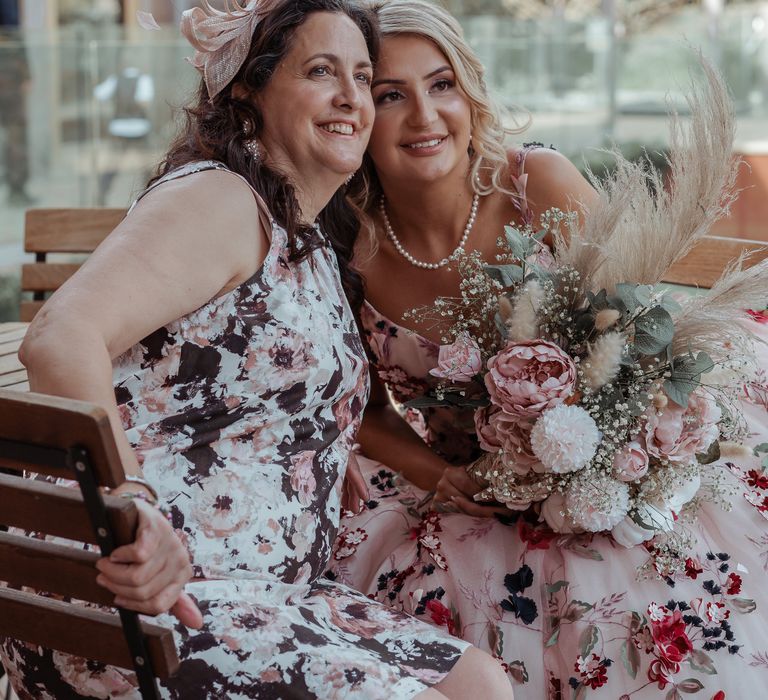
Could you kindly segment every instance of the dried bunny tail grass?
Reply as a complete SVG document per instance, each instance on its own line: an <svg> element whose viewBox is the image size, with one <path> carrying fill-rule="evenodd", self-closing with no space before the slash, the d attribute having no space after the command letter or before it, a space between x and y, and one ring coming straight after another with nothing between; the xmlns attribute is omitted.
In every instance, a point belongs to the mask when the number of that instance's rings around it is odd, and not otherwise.
<svg viewBox="0 0 768 700"><path fill-rule="evenodd" d="M676 113L670 113L669 180L647 162L632 163L616 152L616 172L602 184L592 175L592 183L598 193L598 202L589 209L582 238L601 247L600 260L590 260L587 251L575 251L574 267L591 281L591 288L613 290L616 284L630 280L643 284L657 284L676 261L684 256L698 240L708 232L715 221L726 214L736 195L734 186L739 162L731 156L735 124L731 101L722 79L710 63L699 54L699 62L706 78L703 84L693 83L686 98L692 115L688 127L684 129Z"/></svg>
<svg viewBox="0 0 768 700"><path fill-rule="evenodd" d="M541 284L536 280L528 280L514 302L512 311L505 323L508 333L508 339L515 342L529 340L536 338L539 331L537 320L539 310L545 294Z"/></svg>
<svg viewBox="0 0 768 700"><path fill-rule="evenodd" d="M626 340L623 334L616 332L610 332L601 336L591 345L588 356L581 364L582 379L584 386L592 391L596 391L613 380L618 374L621 364L621 359Z"/></svg>
<svg viewBox="0 0 768 700"><path fill-rule="evenodd" d="M733 354L734 349L749 352L755 340L759 338L751 333L746 326L733 322L740 317L746 318L745 310L768 300L768 259L748 268L742 267L749 255L743 254L728 266L721 277L706 294L689 299L675 316L675 333L672 348L675 355L689 351L706 351L715 362L723 362ZM723 332L727 327L728 333Z"/></svg>

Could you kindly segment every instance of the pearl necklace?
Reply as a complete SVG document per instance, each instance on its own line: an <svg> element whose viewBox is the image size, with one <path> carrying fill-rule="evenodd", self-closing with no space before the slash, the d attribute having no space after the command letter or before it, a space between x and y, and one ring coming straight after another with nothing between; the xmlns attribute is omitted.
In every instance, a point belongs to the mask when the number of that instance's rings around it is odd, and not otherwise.
<svg viewBox="0 0 768 700"><path fill-rule="evenodd" d="M397 237L391 225L385 206L385 199L383 193L380 199L379 207L384 224L386 233L396 250L410 263L415 266L420 268L433 270L441 268L449 264L459 251L463 251L475 221L479 202L479 196L476 192L473 196L470 213L461 238L455 250L448 256L436 263L432 263L418 260L404 249L403 245Z"/></svg>

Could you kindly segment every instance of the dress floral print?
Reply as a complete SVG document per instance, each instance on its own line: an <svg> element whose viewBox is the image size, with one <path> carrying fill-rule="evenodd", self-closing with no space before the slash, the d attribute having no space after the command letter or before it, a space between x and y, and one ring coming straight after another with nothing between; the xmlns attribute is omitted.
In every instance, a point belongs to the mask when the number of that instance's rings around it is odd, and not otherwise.
<svg viewBox="0 0 768 700"><path fill-rule="evenodd" d="M125 430L146 474L172 512L173 524L190 551L196 579L186 587L203 612L204 628L194 631L175 625L181 670L161 688L163 696L181 700L267 698L410 698L443 678L467 646L446 633L319 576L327 567L339 523L341 483L368 390L366 357L340 285L335 256L318 229L315 250L301 262L288 261L285 230L273 222L270 248L261 269L242 285L146 338L114 362L115 389ZM21 700L55 700L84 697L139 698L131 673L5 639L1 657ZM223 165L210 162L194 164L171 174L168 179Z"/></svg>
<svg viewBox="0 0 768 700"><path fill-rule="evenodd" d="M511 512L505 517L489 519L429 511L430 496L383 465L361 456L357 459L369 483L370 499L361 515L344 517L327 576L350 585L399 610L411 613L494 654L512 677L517 700L573 700L592 697L610 700L678 699L690 696L710 700L762 697L768 677L768 643L764 617L768 599L764 583L768 567L768 480L759 467L761 454L728 465L734 477L734 506L730 513L713 504L703 504L692 557L687 562L685 574L674 580L660 578L649 564L649 552L641 547L626 549L601 536L558 535L549 530L532 511ZM438 345L386 318L368 303L363 307L362 320L375 371L399 403L423 394L425 386L439 381L428 373L438 365ZM466 464L480 454L473 431L472 412L442 407L408 412L408 420L436 452L452 464ZM743 392L744 410L753 434L749 444L768 443L768 379L761 368ZM525 182L515 180L522 199L522 218L531 216L524 200ZM755 318L754 330L765 338L768 327ZM759 367L768 367L768 350L762 346ZM516 163L524 165L525 148Z"/></svg>

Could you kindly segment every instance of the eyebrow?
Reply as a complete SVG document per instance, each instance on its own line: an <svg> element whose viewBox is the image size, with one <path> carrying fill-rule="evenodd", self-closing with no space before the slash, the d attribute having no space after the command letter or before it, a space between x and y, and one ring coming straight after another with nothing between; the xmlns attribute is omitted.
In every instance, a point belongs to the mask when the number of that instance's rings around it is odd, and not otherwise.
<svg viewBox="0 0 768 700"><path fill-rule="evenodd" d="M340 59L337 55L329 53L318 53L306 59L303 65L305 65L319 58L323 58L332 62L338 63ZM372 68L372 63L369 61L360 61L356 66L356 68Z"/></svg>
<svg viewBox="0 0 768 700"><path fill-rule="evenodd" d="M382 84L401 85L405 85L406 81L401 79L387 78L383 78L374 80L371 86L372 88ZM446 64L432 71L423 77L422 80L427 80L447 70L452 70L451 66Z"/></svg>

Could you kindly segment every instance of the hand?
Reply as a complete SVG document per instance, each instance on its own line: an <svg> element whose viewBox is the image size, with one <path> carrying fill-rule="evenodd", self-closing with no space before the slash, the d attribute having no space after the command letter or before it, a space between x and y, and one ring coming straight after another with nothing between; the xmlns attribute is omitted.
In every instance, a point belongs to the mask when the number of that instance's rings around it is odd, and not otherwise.
<svg viewBox="0 0 768 700"><path fill-rule="evenodd" d="M477 483L467 472L464 466L447 466L437 485L433 502L437 509L449 512L451 508L472 516L481 517L493 517L498 514L509 514L509 509L502 505L496 504L485 504L474 501L473 496L483 490L483 486Z"/></svg>
<svg viewBox="0 0 768 700"><path fill-rule="evenodd" d="M96 582L115 594L114 605L149 615L156 615L169 612L185 625L198 630L203 625L202 615L191 597L184 593L184 586L192 576L192 569L187 551L164 516L155 508L145 502L135 500L140 516L135 542L115 549L109 557L100 559L96 565L100 573Z"/></svg>
<svg viewBox="0 0 768 700"><path fill-rule="evenodd" d="M344 479L342 489L342 507L347 510L359 515L363 508L362 502L369 501L369 491L360 470L355 454L351 452Z"/></svg>

